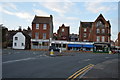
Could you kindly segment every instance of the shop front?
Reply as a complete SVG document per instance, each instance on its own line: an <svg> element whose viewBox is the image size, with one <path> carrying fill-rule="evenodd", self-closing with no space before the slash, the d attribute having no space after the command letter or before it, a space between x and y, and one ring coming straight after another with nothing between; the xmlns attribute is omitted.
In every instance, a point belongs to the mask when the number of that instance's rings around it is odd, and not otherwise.
<svg viewBox="0 0 120 80"><path fill-rule="evenodd" d="M94 43L93 53L94 52L107 53L110 51L110 43Z"/></svg>

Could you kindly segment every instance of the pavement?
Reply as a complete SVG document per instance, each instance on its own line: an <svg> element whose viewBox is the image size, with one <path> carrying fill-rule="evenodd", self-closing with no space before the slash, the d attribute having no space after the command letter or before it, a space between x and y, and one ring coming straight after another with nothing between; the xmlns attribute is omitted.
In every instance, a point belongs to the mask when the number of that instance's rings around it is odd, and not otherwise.
<svg viewBox="0 0 120 80"><path fill-rule="evenodd" d="M79 70L80 70L86 66L87 66L90 64L95 65L91 68L87 72L85 71L81 76L80 74L77 78L79 79L94 78L118 78L118 54L109 54L103 53L99 54L91 53L73 52L69 53L62 53L62 56L57 55L53 57L46 55L50 52L48 51L33 51L25 50L27 51L21 50L3 50L2 61L2 77L5 78L45 78L49 79L54 78L60 78L65 80L66 79L73 74Z"/></svg>

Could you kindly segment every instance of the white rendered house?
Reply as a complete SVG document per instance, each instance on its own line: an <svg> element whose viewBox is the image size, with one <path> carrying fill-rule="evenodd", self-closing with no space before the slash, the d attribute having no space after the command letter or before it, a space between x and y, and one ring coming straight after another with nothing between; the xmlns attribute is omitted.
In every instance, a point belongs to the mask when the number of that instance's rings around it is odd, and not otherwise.
<svg viewBox="0 0 120 80"><path fill-rule="evenodd" d="M13 49L25 49L25 35L21 32L17 32L13 37L13 47L12 45Z"/></svg>

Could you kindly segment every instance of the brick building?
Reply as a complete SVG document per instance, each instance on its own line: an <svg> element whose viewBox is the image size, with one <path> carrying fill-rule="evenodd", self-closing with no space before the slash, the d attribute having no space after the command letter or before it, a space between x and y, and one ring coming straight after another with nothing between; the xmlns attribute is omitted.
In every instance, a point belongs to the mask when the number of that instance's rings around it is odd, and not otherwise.
<svg viewBox="0 0 120 80"><path fill-rule="evenodd" d="M49 43L53 36L53 18L51 14L50 17L38 16L35 15L35 16L32 22L32 38L31 41L32 41L31 45L32 43L31 48L34 49L48 49Z"/></svg>
<svg viewBox="0 0 120 80"><path fill-rule="evenodd" d="M61 25L57 31L57 36L58 40L67 40L68 42L69 38L69 26L65 26L63 23L62 26Z"/></svg>
<svg viewBox="0 0 120 80"><path fill-rule="evenodd" d="M120 31L118 34L118 46L120 46Z"/></svg>
<svg viewBox="0 0 120 80"><path fill-rule="evenodd" d="M115 41L115 46L119 46L120 48L120 32L118 33L118 37Z"/></svg>
<svg viewBox="0 0 120 80"><path fill-rule="evenodd" d="M99 51L108 51L109 46L110 48L111 33L111 26L109 20L107 22L101 13L94 22L80 22L79 35L79 40L82 42L95 42L95 43L94 47L96 52L96 50ZM105 48L107 49L104 49Z"/></svg>
<svg viewBox="0 0 120 80"><path fill-rule="evenodd" d="M69 41L79 41L79 39L78 36L79 38L78 34L75 34L73 33L69 35Z"/></svg>

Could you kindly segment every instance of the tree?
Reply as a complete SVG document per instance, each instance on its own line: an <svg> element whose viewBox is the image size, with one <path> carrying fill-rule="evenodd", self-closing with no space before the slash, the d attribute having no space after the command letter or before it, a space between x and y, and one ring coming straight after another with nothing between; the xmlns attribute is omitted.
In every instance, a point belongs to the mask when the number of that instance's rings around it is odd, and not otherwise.
<svg viewBox="0 0 120 80"><path fill-rule="evenodd" d="M18 31L22 31L22 29L20 25Z"/></svg>
<svg viewBox="0 0 120 80"><path fill-rule="evenodd" d="M27 30L31 30L32 29L28 26Z"/></svg>

